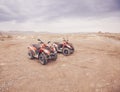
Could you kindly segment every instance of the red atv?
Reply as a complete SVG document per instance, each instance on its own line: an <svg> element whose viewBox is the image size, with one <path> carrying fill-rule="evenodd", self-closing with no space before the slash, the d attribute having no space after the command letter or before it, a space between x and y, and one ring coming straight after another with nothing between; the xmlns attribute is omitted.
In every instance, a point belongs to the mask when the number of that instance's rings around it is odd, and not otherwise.
<svg viewBox="0 0 120 92"><path fill-rule="evenodd" d="M55 47L57 51L57 52L62 53L63 53L63 55L67 56L73 53L74 52L74 48L72 44L68 42L68 40L63 39L63 42L62 43L56 42L55 41L53 45L55 46Z"/></svg>
<svg viewBox="0 0 120 92"><path fill-rule="evenodd" d="M41 64L45 65L48 61L48 60L52 59L50 60L56 60L57 58L57 53L56 49L52 46L49 46L43 42L39 39L38 38L39 43L37 44L33 44L28 47L28 55L30 59L35 59L33 58L38 57L39 60ZM49 41L48 44L50 43Z"/></svg>

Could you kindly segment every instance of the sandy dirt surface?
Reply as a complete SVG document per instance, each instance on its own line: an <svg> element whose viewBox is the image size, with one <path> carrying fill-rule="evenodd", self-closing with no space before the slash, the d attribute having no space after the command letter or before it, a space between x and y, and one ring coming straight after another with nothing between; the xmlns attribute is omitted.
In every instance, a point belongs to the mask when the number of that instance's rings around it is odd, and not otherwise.
<svg viewBox="0 0 120 92"><path fill-rule="evenodd" d="M29 35L15 35L14 34L13 39L8 40L0 41L0 92L120 92L120 40L112 39L114 38L109 38L95 34L58 34L60 35L54 34L37 34L31 35L33 34ZM41 65L37 59L33 60L30 60L27 55L27 46L32 43L37 43L36 39L39 38L46 42L50 40L53 41L57 40L61 40L62 37L66 37L69 38L69 41L72 42L75 48L75 53L69 56L63 56L62 54L58 54L58 59L55 61L51 61L45 65Z"/></svg>

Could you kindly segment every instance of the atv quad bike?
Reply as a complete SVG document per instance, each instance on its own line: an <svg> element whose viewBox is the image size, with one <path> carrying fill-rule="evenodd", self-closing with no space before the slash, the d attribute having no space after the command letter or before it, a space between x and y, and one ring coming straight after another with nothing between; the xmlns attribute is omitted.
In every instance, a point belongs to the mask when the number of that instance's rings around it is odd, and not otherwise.
<svg viewBox="0 0 120 92"><path fill-rule="evenodd" d="M64 39L62 43L56 42L55 41L53 45L55 46L55 47L58 53L62 53L63 55L67 56L73 53L74 52L74 48L72 44L68 42L69 41Z"/></svg>
<svg viewBox="0 0 120 92"><path fill-rule="evenodd" d="M33 44L28 47L28 55L30 59L35 59L33 58L37 57L42 65L45 65L48 61L49 60L56 60L57 58L57 52L54 47L50 47L46 45L48 44L46 44L39 39L38 38L39 43L37 44Z"/></svg>

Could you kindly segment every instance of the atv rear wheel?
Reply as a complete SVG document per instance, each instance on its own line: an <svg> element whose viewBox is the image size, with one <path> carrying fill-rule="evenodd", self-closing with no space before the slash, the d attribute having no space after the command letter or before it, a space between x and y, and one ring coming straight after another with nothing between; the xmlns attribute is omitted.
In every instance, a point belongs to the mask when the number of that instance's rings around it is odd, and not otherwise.
<svg viewBox="0 0 120 92"><path fill-rule="evenodd" d="M41 53L38 57L39 60L42 65L45 65L47 62L47 58L45 54L46 53Z"/></svg>
<svg viewBox="0 0 120 92"><path fill-rule="evenodd" d="M67 56L70 55L70 49L66 48L63 48L63 52L62 50L63 55Z"/></svg>
<svg viewBox="0 0 120 92"><path fill-rule="evenodd" d="M28 55L30 59L34 59L34 55L32 54L35 53L31 50L29 50L28 53Z"/></svg>

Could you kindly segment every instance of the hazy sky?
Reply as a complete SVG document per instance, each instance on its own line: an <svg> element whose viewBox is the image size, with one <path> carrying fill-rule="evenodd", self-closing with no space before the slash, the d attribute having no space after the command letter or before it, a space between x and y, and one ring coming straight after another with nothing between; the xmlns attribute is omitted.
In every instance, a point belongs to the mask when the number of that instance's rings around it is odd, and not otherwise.
<svg viewBox="0 0 120 92"><path fill-rule="evenodd" d="M120 0L0 0L0 30L15 30L36 31L59 32L96 32L100 31L107 32L120 32Z"/></svg>

